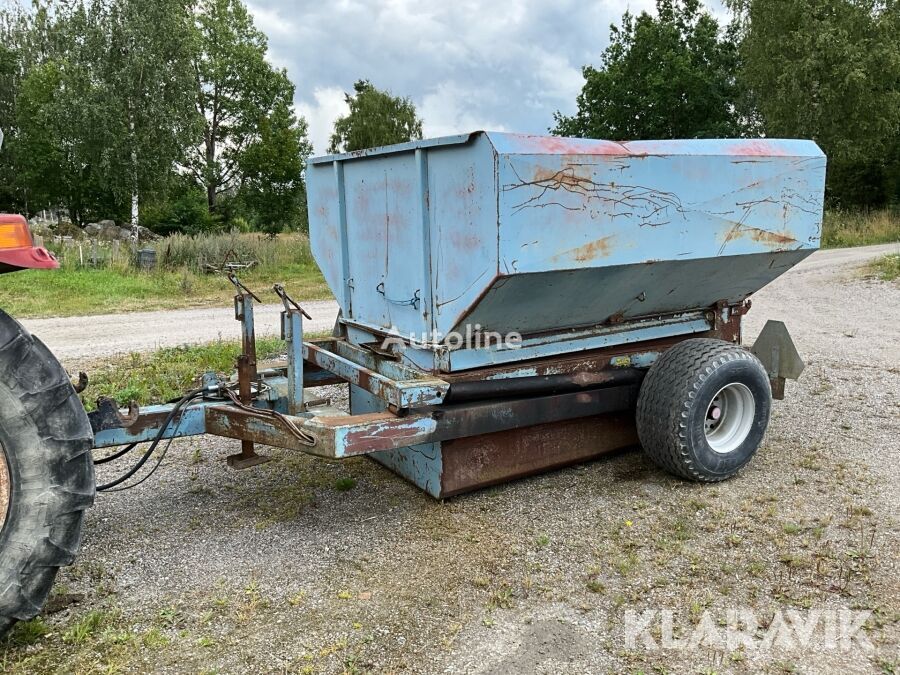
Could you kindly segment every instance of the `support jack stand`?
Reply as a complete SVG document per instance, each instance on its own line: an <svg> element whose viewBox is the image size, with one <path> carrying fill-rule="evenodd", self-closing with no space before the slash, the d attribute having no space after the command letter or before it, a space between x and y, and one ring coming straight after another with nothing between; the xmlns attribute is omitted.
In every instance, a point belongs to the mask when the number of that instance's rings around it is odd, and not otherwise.
<svg viewBox="0 0 900 675"><path fill-rule="evenodd" d="M258 455L255 451L253 442L242 441L242 452L227 456L227 463L229 467L238 470L245 469L269 462L271 458L267 456Z"/></svg>
<svg viewBox="0 0 900 675"><path fill-rule="evenodd" d="M237 368L240 400L246 407L252 404L252 387L257 379L257 361L253 307L254 300L261 301L254 293L240 282L234 274L229 274L228 278L238 291L235 297L235 318L241 322L242 352L237 361ZM228 466L238 470L253 467L270 461L269 457L258 455L255 451L253 441L242 440L242 452L227 457Z"/></svg>

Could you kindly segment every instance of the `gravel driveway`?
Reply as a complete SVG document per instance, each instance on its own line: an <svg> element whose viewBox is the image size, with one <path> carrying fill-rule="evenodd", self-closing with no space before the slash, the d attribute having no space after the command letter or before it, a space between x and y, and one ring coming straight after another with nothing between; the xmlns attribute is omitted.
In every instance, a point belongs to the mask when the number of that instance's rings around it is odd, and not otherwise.
<svg viewBox="0 0 900 675"><path fill-rule="evenodd" d="M438 503L364 457L337 463L271 449L272 462L243 473L226 469L224 458L238 443L213 438L177 441L158 474L135 490L100 496L89 515L78 563L61 573L44 634L27 647L8 646L3 666L13 672L157 671L162 672L459 672L499 673L622 672L897 672L900 661L900 284L862 279L857 267L868 258L900 248L891 246L818 253L755 296L744 339L750 343L768 317L786 320L807 363L805 374L775 406L766 441L754 461L734 480L708 487L667 477L637 450ZM861 639L841 647L781 640L768 649L760 640L784 616L838 616L833 611L868 612ZM748 611L758 620L755 647L689 640L700 629L723 630L733 611ZM676 642L663 643L667 628L654 620L635 645L628 641L628 625L635 614L673 617ZM31 321L28 326L54 346L47 323ZM165 340L162 323L152 320L153 339Z"/></svg>
<svg viewBox="0 0 900 675"><path fill-rule="evenodd" d="M22 322L30 332L40 337L60 360L70 367L90 359L131 351L142 351L190 343L207 342L224 337L238 339L239 333L232 306L217 308L200 308L78 317L27 319ZM900 243L876 246L818 251L790 272L789 279L796 279L798 274L802 275L809 290L817 290L820 296L823 290L817 288L816 279L830 279L836 269L859 265L880 255L900 251ZM304 322L304 330L309 333L331 331L338 311L337 303L329 300L303 302L303 306L313 318ZM278 333L281 305L273 304L255 307L257 335L274 335ZM779 310L784 315L793 316L798 309L805 309L808 318L820 308L812 303L806 308L789 306L769 288L754 299L766 303L772 319ZM804 326L816 321L805 321Z"/></svg>
<svg viewBox="0 0 900 675"><path fill-rule="evenodd" d="M189 343L210 342L221 338L239 340L239 323L235 320L233 306L218 308L199 308L78 317L28 319L21 321L29 331L40 337L56 356L69 368L97 358L132 351L139 352ZM313 318L304 322L304 331L310 333L331 331L339 309L336 302L329 300L303 302L303 307ZM254 315L257 336L276 335L280 332L280 313L283 309L281 304L256 305Z"/></svg>

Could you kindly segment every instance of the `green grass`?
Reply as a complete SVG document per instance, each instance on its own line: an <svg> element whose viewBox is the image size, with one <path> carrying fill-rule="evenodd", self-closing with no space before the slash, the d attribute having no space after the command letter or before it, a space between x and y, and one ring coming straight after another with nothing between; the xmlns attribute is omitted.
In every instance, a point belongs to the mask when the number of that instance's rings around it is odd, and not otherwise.
<svg viewBox="0 0 900 675"><path fill-rule="evenodd" d="M822 248L836 248L869 245L900 241L900 211L888 209L873 211L849 211L838 209L830 209L825 212L822 230L821 244Z"/></svg>
<svg viewBox="0 0 900 675"><path fill-rule="evenodd" d="M350 490L354 488L356 484L356 480L351 477L343 477L337 479L334 483L334 488L338 491L345 492Z"/></svg>
<svg viewBox="0 0 900 675"><path fill-rule="evenodd" d="M109 619L105 613L99 610L92 610L82 617L63 634L63 641L78 645L85 643L92 636L98 632Z"/></svg>
<svg viewBox="0 0 900 675"><path fill-rule="evenodd" d="M161 402L180 396L195 385L196 380L203 372L212 371L227 375L234 370L235 360L240 351L240 343L236 341L218 341L202 345L165 348L146 354L134 353L109 359L99 368L91 372L89 385L82 395L88 408L93 408L97 398L101 396L111 397L123 404L133 400L142 405ZM278 338L257 338L257 352L260 359L267 358L283 353L285 344Z"/></svg>
<svg viewBox="0 0 900 675"><path fill-rule="evenodd" d="M75 316L207 306L229 306L235 289L224 277L217 275L196 275L187 271L143 273L117 269L63 269L57 270L30 270L0 276L0 306L8 313L18 318ZM283 283L291 295L299 300L326 298L331 296L318 269L300 264L274 269L258 269L241 276L241 280L266 303L279 302L271 289L273 282Z"/></svg>
<svg viewBox="0 0 900 675"><path fill-rule="evenodd" d="M161 269L151 272L136 271L121 252L116 259L103 256L110 252L99 248L104 268L84 267L81 262L92 254L86 250L55 247L62 264L59 270L30 270L0 276L0 307L17 318L76 316L206 306L229 306L235 290L223 275L202 273L201 261L221 262L228 255L230 260L255 260L257 265L239 275L242 281L265 302L279 302L271 289L274 282L283 283L291 295L300 300L332 297L312 257L307 237L296 234L286 234L274 239L255 235L211 235L200 237L174 236L155 242Z"/></svg>
<svg viewBox="0 0 900 675"><path fill-rule="evenodd" d="M176 235L155 242L160 269L152 273L138 271L129 264L127 247L121 246L115 256L107 243L95 249L83 241L81 252L75 244L64 247L51 244L63 262L61 269L52 271L34 270L0 276L0 307L17 318L56 317L229 305L234 292L230 283L220 275L202 273L204 263L255 260L257 265L239 276L265 302L278 302L270 287L275 282L284 283L290 293L299 300L329 298L331 294L311 255L308 238L300 234L285 234L272 238L256 234L233 235L221 234L192 237ZM900 241L900 214L897 210L853 211L830 209L825 212L821 244L823 248L847 247ZM104 268L85 267L81 263L95 253L104 261Z"/></svg>
<svg viewBox="0 0 900 675"><path fill-rule="evenodd" d="M871 266L872 272L879 278L886 281L892 281L900 279L900 253L886 255L873 262Z"/></svg>
<svg viewBox="0 0 900 675"><path fill-rule="evenodd" d="M51 631L40 616L30 620L16 623L5 638L6 644L18 647L26 647L34 644Z"/></svg>

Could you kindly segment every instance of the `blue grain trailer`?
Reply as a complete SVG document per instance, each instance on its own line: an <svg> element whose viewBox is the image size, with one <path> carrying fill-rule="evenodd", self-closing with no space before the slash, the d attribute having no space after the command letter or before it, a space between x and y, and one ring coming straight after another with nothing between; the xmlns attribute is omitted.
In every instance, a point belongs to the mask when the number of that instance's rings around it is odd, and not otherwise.
<svg viewBox="0 0 900 675"><path fill-rule="evenodd" d="M304 309L277 283L286 356L282 364L263 366L256 359L253 292L231 275L243 346L234 378L206 372L197 386L174 403L145 407L104 399L88 414L77 396L85 381L73 384L51 353L10 316L0 312L0 630L40 611L58 567L74 560L83 516L95 493L129 486L149 460L161 458L166 439L207 433L241 440L241 451L227 460L240 469L267 461L254 447L265 444L337 459L367 454L439 499L640 444L654 462L677 476L708 482L729 478L751 459L766 432L772 398L783 398L785 379L798 377L804 366L783 324L769 321L751 349L741 345L741 319L750 307L750 296L818 248L822 218L826 158L813 142L800 140L713 140L616 142L480 132L311 159L306 172L311 243L315 257L341 309L330 339L303 341ZM23 218L0 216L0 272L56 264L51 254L34 246ZM95 487L92 464L138 455L137 461L117 478ZM345 411L307 389L326 384L347 384L351 410ZM91 458L91 449L119 447L102 458Z"/></svg>
<svg viewBox="0 0 900 675"><path fill-rule="evenodd" d="M428 379L418 400L398 404L368 386L353 383L350 394L353 415L383 413L386 429L407 428L410 438L371 455L438 498L594 456L640 441L655 460L678 475L716 481L731 475L755 452L767 423L771 394L782 396L784 377L797 377L801 362L781 325L768 326L756 356L740 346L740 323L751 295L819 247L826 159L814 142L799 140L713 140L617 142L482 132L312 159L307 172L311 242L314 254L340 306L339 341L310 351L311 361L326 368L329 351L366 355L375 367L387 362ZM468 416L465 431L432 437L438 406L453 403ZM678 430L691 388L707 381L710 363L719 374L688 407L696 437ZM732 371L753 381L728 383L720 378Z"/></svg>

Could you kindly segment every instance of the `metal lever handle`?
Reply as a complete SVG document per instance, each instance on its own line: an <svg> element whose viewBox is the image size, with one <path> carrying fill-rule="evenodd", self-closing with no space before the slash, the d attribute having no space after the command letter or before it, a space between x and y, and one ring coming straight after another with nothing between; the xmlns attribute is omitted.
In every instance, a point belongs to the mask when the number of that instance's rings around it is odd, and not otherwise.
<svg viewBox="0 0 900 675"><path fill-rule="evenodd" d="M258 296L257 296L239 280L233 272L228 272L226 276L230 282L234 285L238 292L242 292L250 296L258 302L262 302Z"/></svg>
<svg viewBox="0 0 900 675"><path fill-rule="evenodd" d="M300 311L305 318L312 320L312 318L294 299L289 296L282 284L277 283L273 285L273 289L276 294L281 300L286 311L291 311L291 304L296 310Z"/></svg>

